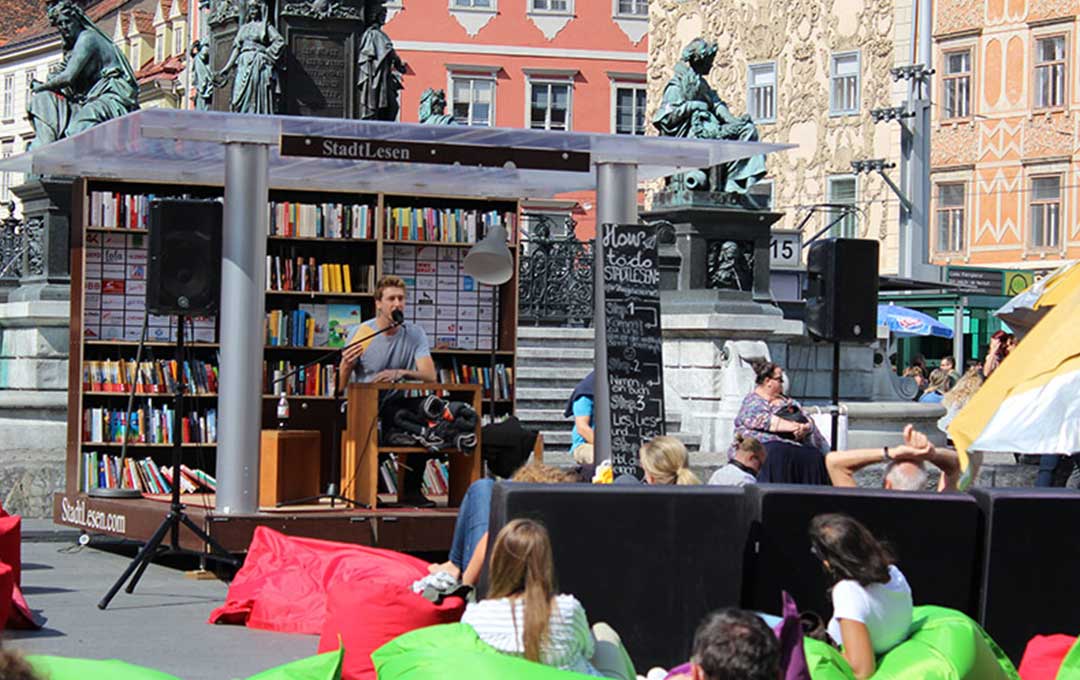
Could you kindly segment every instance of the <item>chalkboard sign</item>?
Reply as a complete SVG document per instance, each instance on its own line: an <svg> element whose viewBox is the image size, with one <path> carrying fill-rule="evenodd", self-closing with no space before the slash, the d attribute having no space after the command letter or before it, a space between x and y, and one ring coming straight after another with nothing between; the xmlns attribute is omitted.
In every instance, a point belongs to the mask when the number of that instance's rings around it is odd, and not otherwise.
<svg viewBox="0 0 1080 680"><path fill-rule="evenodd" d="M610 400L611 428L611 458L614 474L638 474L638 449L645 441L664 433L663 372L659 284L660 280L656 226L603 224L602 226L605 307L606 361Z"/></svg>

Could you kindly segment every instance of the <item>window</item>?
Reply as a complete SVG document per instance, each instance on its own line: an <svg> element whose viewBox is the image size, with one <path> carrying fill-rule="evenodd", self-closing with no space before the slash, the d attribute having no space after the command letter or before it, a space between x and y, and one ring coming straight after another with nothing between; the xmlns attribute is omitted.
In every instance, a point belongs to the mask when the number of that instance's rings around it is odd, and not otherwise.
<svg viewBox="0 0 1080 680"><path fill-rule="evenodd" d="M492 6L492 0L452 0L452 6L456 8L477 8L490 9Z"/></svg>
<svg viewBox="0 0 1080 680"><path fill-rule="evenodd" d="M970 116L971 50L965 50L956 52L946 53L944 57L943 102L942 119L966 118Z"/></svg>
<svg viewBox="0 0 1080 680"><path fill-rule="evenodd" d="M495 85L494 79L462 77L454 76L452 80L450 105L453 116L458 123L467 125L484 126L490 126L494 124L493 117L493 93Z"/></svg>
<svg viewBox="0 0 1080 680"><path fill-rule="evenodd" d="M12 173L4 172L0 172L0 201L8 201L11 197L9 189L11 185ZM12 155L13 147L13 141L4 141L0 147L0 158L7 158ZM5 81L8 79L5 76Z"/></svg>
<svg viewBox="0 0 1080 680"><path fill-rule="evenodd" d="M1031 185L1030 230L1032 247L1043 249L1057 249L1060 242L1061 208L1061 179L1059 175L1032 178Z"/></svg>
<svg viewBox="0 0 1080 680"><path fill-rule="evenodd" d="M165 33L162 32L155 35L155 62L158 63L164 61L165 55Z"/></svg>
<svg viewBox="0 0 1080 680"><path fill-rule="evenodd" d="M619 134L625 134L644 135L646 131L645 124L646 90L643 85L631 85L627 84L617 86L615 92L615 110L614 133Z"/></svg>
<svg viewBox="0 0 1080 680"><path fill-rule="evenodd" d="M832 224L829 237L855 238L857 233L857 217L854 209L857 198L857 187L856 178L851 176L840 176L828 178L828 203L840 206L852 206L850 210L839 207L833 208L827 213L827 224Z"/></svg>
<svg viewBox="0 0 1080 680"><path fill-rule="evenodd" d="M776 112L776 62L763 63L748 66L748 106L750 115L753 121L757 123L775 122Z"/></svg>
<svg viewBox="0 0 1080 680"><path fill-rule="evenodd" d="M965 220L965 187L963 183L938 184L937 217L938 241L938 251L943 252L961 252L964 248Z"/></svg>
<svg viewBox="0 0 1080 680"><path fill-rule="evenodd" d="M565 131L570 129L570 99L571 85L567 83L556 83L530 82L530 127L534 129Z"/></svg>
<svg viewBox="0 0 1080 680"><path fill-rule="evenodd" d="M2 111L2 119L12 119L14 116L14 98L15 74L9 73L4 75L3 80Z"/></svg>
<svg viewBox="0 0 1080 680"><path fill-rule="evenodd" d="M859 76L860 70L859 55L856 51L851 53L835 54L831 58L830 77L830 114L846 115L858 113L859 107Z"/></svg>
<svg viewBox="0 0 1080 680"><path fill-rule="evenodd" d="M183 54L185 50L184 37L184 29L183 25L178 25L173 27L173 55L179 55Z"/></svg>
<svg viewBox="0 0 1080 680"><path fill-rule="evenodd" d="M570 0L531 0L531 7L532 11L555 12L565 13L570 11L569 4Z"/></svg>
<svg viewBox="0 0 1080 680"><path fill-rule="evenodd" d="M138 71L141 65L140 58L140 46L138 41L136 41L131 43L131 64L134 70Z"/></svg>
<svg viewBox="0 0 1080 680"><path fill-rule="evenodd" d="M1065 59L1065 36L1055 36L1036 40L1035 73L1034 85L1035 89L1035 108L1041 108L1060 107L1064 105L1065 99L1066 68Z"/></svg>
<svg viewBox="0 0 1080 680"><path fill-rule="evenodd" d="M24 73L27 103L33 95L32 90L34 86L34 82L36 79L36 69L27 69Z"/></svg>
<svg viewBox="0 0 1080 680"><path fill-rule="evenodd" d="M648 16L648 0L617 0L617 15L642 16Z"/></svg>
<svg viewBox="0 0 1080 680"><path fill-rule="evenodd" d="M773 180L762 180L750 187L749 192L750 196L754 198L761 207L770 210L774 209Z"/></svg>

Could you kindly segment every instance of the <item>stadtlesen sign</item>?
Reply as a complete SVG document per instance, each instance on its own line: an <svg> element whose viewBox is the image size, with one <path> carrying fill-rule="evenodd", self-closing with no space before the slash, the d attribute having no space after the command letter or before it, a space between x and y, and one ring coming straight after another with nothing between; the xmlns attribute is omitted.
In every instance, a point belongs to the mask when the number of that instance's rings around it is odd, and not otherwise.
<svg viewBox="0 0 1080 680"><path fill-rule="evenodd" d="M591 172L590 154L582 152L433 143L406 142L385 140L295 135L281 135L280 152L282 156L314 157L373 162L414 163L572 172Z"/></svg>

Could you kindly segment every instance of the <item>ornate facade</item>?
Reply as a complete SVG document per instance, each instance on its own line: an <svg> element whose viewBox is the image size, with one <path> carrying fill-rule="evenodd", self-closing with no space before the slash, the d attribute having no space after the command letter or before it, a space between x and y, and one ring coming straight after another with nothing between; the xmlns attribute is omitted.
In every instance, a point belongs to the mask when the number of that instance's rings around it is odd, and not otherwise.
<svg viewBox="0 0 1080 680"><path fill-rule="evenodd" d="M890 68L910 61L910 0L655 0L650 3L650 29L648 83L649 116L656 108L663 88L684 46L697 35L718 41L719 51L709 81L737 115L749 111L757 122L763 141L799 145L795 149L771 155L767 160L768 174L762 190L771 190L772 208L786 214L775 228L794 229L805 219L809 206L830 202L853 203L858 210L839 226L848 235L881 240L882 272L897 271L899 202L878 175L853 175L850 161L877 158L899 161L899 126L895 123L873 123L869 110L900 104L903 90L891 80ZM804 225L804 240L826 227L837 215L822 210ZM755 116L750 102L772 78L772 95L754 101L758 108L771 109L772 117ZM751 82L756 74L764 74L764 80ZM890 170L895 181L899 170Z"/></svg>
<svg viewBox="0 0 1080 680"><path fill-rule="evenodd" d="M931 245L934 262L1043 269L1080 257L1080 192L1080 161L1077 144L1080 120L1075 111L1078 104L1078 13L1080 5L1076 0L952 0L937 3L934 34L936 80L932 167L933 192Z"/></svg>

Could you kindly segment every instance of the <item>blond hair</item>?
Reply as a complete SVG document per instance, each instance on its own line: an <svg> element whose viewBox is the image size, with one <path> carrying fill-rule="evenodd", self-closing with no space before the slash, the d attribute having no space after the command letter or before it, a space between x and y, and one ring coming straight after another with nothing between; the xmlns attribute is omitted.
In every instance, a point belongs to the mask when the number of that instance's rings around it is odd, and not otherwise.
<svg viewBox="0 0 1080 680"><path fill-rule="evenodd" d="M653 480L653 484L673 484L680 485L701 484L700 480L689 468L689 458L687 450L680 440L674 437L664 435L655 437L641 447L639 451L640 464Z"/></svg>
<svg viewBox="0 0 1080 680"><path fill-rule="evenodd" d="M735 438L736 448L737 452L754 453L763 455L766 453L763 444L756 438L742 434L736 434Z"/></svg>
<svg viewBox="0 0 1080 680"><path fill-rule="evenodd" d="M950 376L946 370L938 368L931 371L925 392L932 392L936 391L945 394L949 389Z"/></svg>
<svg viewBox="0 0 1080 680"><path fill-rule="evenodd" d="M406 289L406 283L402 278L392 275L385 275L376 282L375 295L375 300L381 300L385 289L390 288L395 288Z"/></svg>
<svg viewBox="0 0 1080 680"><path fill-rule="evenodd" d="M487 597L491 599L523 597L524 621L522 636L525 659L540 662L540 650L548 637L552 603L556 590L552 550L548 532L541 522L528 519L515 519L508 523L496 536L490 562L490 585ZM517 608L512 605L511 613L515 630L517 626L516 616Z"/></svg>
<svg viewBox="0 0 1080 680"><path fill-rule="evenodd" d="M577 481L572 472L538 462L532 461L518 469L513 475L510 481L529 483L564 483Z"/></svg>
<svg viewBox="0 0 1080 680"><path fill-rule="evenodd" d="M984 379L980 370L980 367L976 366L969 369L945 395L942 400L942 405L948 408L955 406L960 407L964 406L973 394L982 386Z"/></svg>

